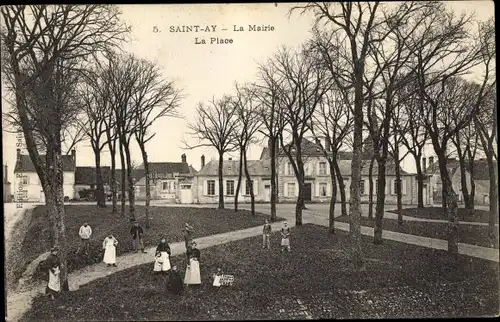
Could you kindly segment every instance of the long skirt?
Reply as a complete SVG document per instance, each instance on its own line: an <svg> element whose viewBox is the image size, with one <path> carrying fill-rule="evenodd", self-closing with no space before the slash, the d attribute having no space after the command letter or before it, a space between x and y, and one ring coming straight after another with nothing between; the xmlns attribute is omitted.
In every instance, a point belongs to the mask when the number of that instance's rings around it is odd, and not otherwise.
<svg viewBox="0 0 500 322"><path fill-rule="evenodd" d="M58 267L55 269L55 273L54 274L50 268L49 271L49 279L47 287L47 293L56 293L60 292L61 288L59 276L60 271Z"/></svg>
<svg viewBox="0 0 500 322"><path fill-rule="evenodd" d="M289 247L290 246L290 242L289 238L282 238L281 241L281 246L285 246Z"/></svg>
<svg viewBox="0 0 500 322"><path fill-rule="evenodd" d="M190 258L190 265L187 267L185 276L184 280L184 284L190 285L197 284L201 284L200 268L198 260L192 258L191 260Z"/></svg>
<svg viewBox="0 0 500 322"><path fill-rule="evenodd" d="M114 264L116 264L116 246L112 246L106 246L104 254L103 261L104 263L109 265Z"/></svg>
<svg viewBox="0 0 500 322"><path fill-rule="evenodd" d="M155 272L164 271L169 271L171 268L168 252L161 252L159 257L156 257L155 264L154 262L154 267L153 271Z"/></svg>

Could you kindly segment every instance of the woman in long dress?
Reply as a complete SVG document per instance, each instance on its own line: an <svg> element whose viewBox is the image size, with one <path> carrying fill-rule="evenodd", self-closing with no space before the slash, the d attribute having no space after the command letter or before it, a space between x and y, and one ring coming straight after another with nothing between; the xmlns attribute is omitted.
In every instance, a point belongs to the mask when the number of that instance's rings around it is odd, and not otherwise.
<svg viewBox="0 0 500 322"><path fill-rule="evenodd" d="M157 247L155 254L155 262L153 271L156 272L167 272L171 269L170 258L171 251L168 242L167 244L166 237L162 238L160 243Z"/></svg>
<svg viewBox="0 0 500 322"><path fill-rule="evenodd" d="M51 254L47 260L49 271L49 279L48 284L46 290L46 292L53 300L55 295L61 291L60 279L59 275L60 273L59 264L60 266L60 261L57 255L58 249L54 247L51 250Z"/></svg>
<svg viewBox="0 0 500 322"><path fill-rule="evenodd" d="M196 248L196 244L193 240L191 250L188 254L189 258L189 262L187 267L185 276L184 280L184 284L189 285L200 285L201 283L200 266L199 262L200 258L200 251Z"/></svg>
<svg viewBox="0 0 500 322"><path fill-rule="evenodd" d="M104 253L103 262L108 266L112 266L116 267L117 266L116 261L116 247L118 244L118 242L115 237L111 234L109 236L104 239L103 244Z"/></svg>

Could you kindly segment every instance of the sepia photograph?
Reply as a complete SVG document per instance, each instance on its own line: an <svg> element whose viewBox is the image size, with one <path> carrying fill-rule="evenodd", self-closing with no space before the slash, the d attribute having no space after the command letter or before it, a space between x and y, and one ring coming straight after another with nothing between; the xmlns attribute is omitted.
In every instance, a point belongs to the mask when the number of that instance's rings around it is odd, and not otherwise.
<svg viewBox="0 0 500 322"><path fill-rule="evenodd" d="M499 208L497 147L496 44L494 1L457 1L317 2L158 4L0 5L1 93L4 236L4 312L6 321L166 321L465 318L500 317Z"/></svg>

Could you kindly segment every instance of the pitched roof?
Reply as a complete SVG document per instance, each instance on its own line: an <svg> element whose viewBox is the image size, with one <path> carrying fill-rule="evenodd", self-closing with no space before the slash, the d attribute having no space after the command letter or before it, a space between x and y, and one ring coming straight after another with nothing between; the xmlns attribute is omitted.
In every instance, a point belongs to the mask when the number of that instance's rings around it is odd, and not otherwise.
<svg viewBox="0 0 500 322"><path fill-rule="evenodd" d="M75 172L75 184L86 185L96 185L96 167L78 167L77 165ZM109 184L111 180L111 170L109 166L101 166L101 170L102 178L104 184Z"/></svg>
<svg viewBox="0 0 500 322"><path fill-rule="evenodd" d="M139 182L142 177L143 179L144 175L144 170L142 169L133 169L132 172L132 178L136 180L136 182ZM122 177L121 173L121 169L115 169L115 179L119 188L120 184L121 186L121 181ZM127 190L128 186L128 182L127 173L125 173L125 187ZM111 175L111 170L110 172L110 177ZM111 182L111 177L110 180Z"/></svg>
<svg viewBox="0 0 500 322"><path fill-rule="evenodd" d="M19 159L17 160L15 165L14 172L36 172L34 165L29 155L19 155ZM75 164L72 155L62 155L63 165L63 171L75 171ZM40 155L43 164L44 163L46 155Z"/></svg>
<svg viewBox="0 0 500 322"><path fill-rule="evenodd" d="M270 168L270 164L269 160L248 160L248 169L250 176L267 176L271 174ZM223 160L223 176L239 176L239 160ZM219 160L210 160L195 176L217 176L218 172Z"/></svg>
<svg viewBox="0 0 500 322"><path fill-rule="evenodd" d="M159 175L164 175L177 173L182 174L190 174L189 164L182 162L149 162L148 165L150 174L154 175L155 173ZM137 169L144 169L144 164L141 164Z"/></svg>

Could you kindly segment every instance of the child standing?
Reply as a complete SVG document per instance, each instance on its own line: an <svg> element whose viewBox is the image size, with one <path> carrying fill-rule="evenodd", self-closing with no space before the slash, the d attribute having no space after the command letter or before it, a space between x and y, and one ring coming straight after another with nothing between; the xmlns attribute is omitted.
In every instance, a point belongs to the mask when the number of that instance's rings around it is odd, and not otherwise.
<svg viewBox="0 0 500 322"><path fill-rule="evenodd" d="M263 249L267 248L268 250L270 247L270 240L271 226L266 218L263 228Z"/></svg>
<svg viewBox="0 0 500 322"><path fill-rule="evenodd" d="M287 222L284 222L284 226L281 230L281 237L282 235L281 244L281 250L283 253L285 249L289 252L291 251L290 244L290 229L287 225Z"/></svg>
<svg viewBox="0 0 500 322"><path fill-rule="evenodd" d="M217 272L213 277L214 277L213 286L215 287L219 287L223 284L221 284L222 280L222 276L223 276L222 272L220 268L219 269L218 267Z"/></svg>

